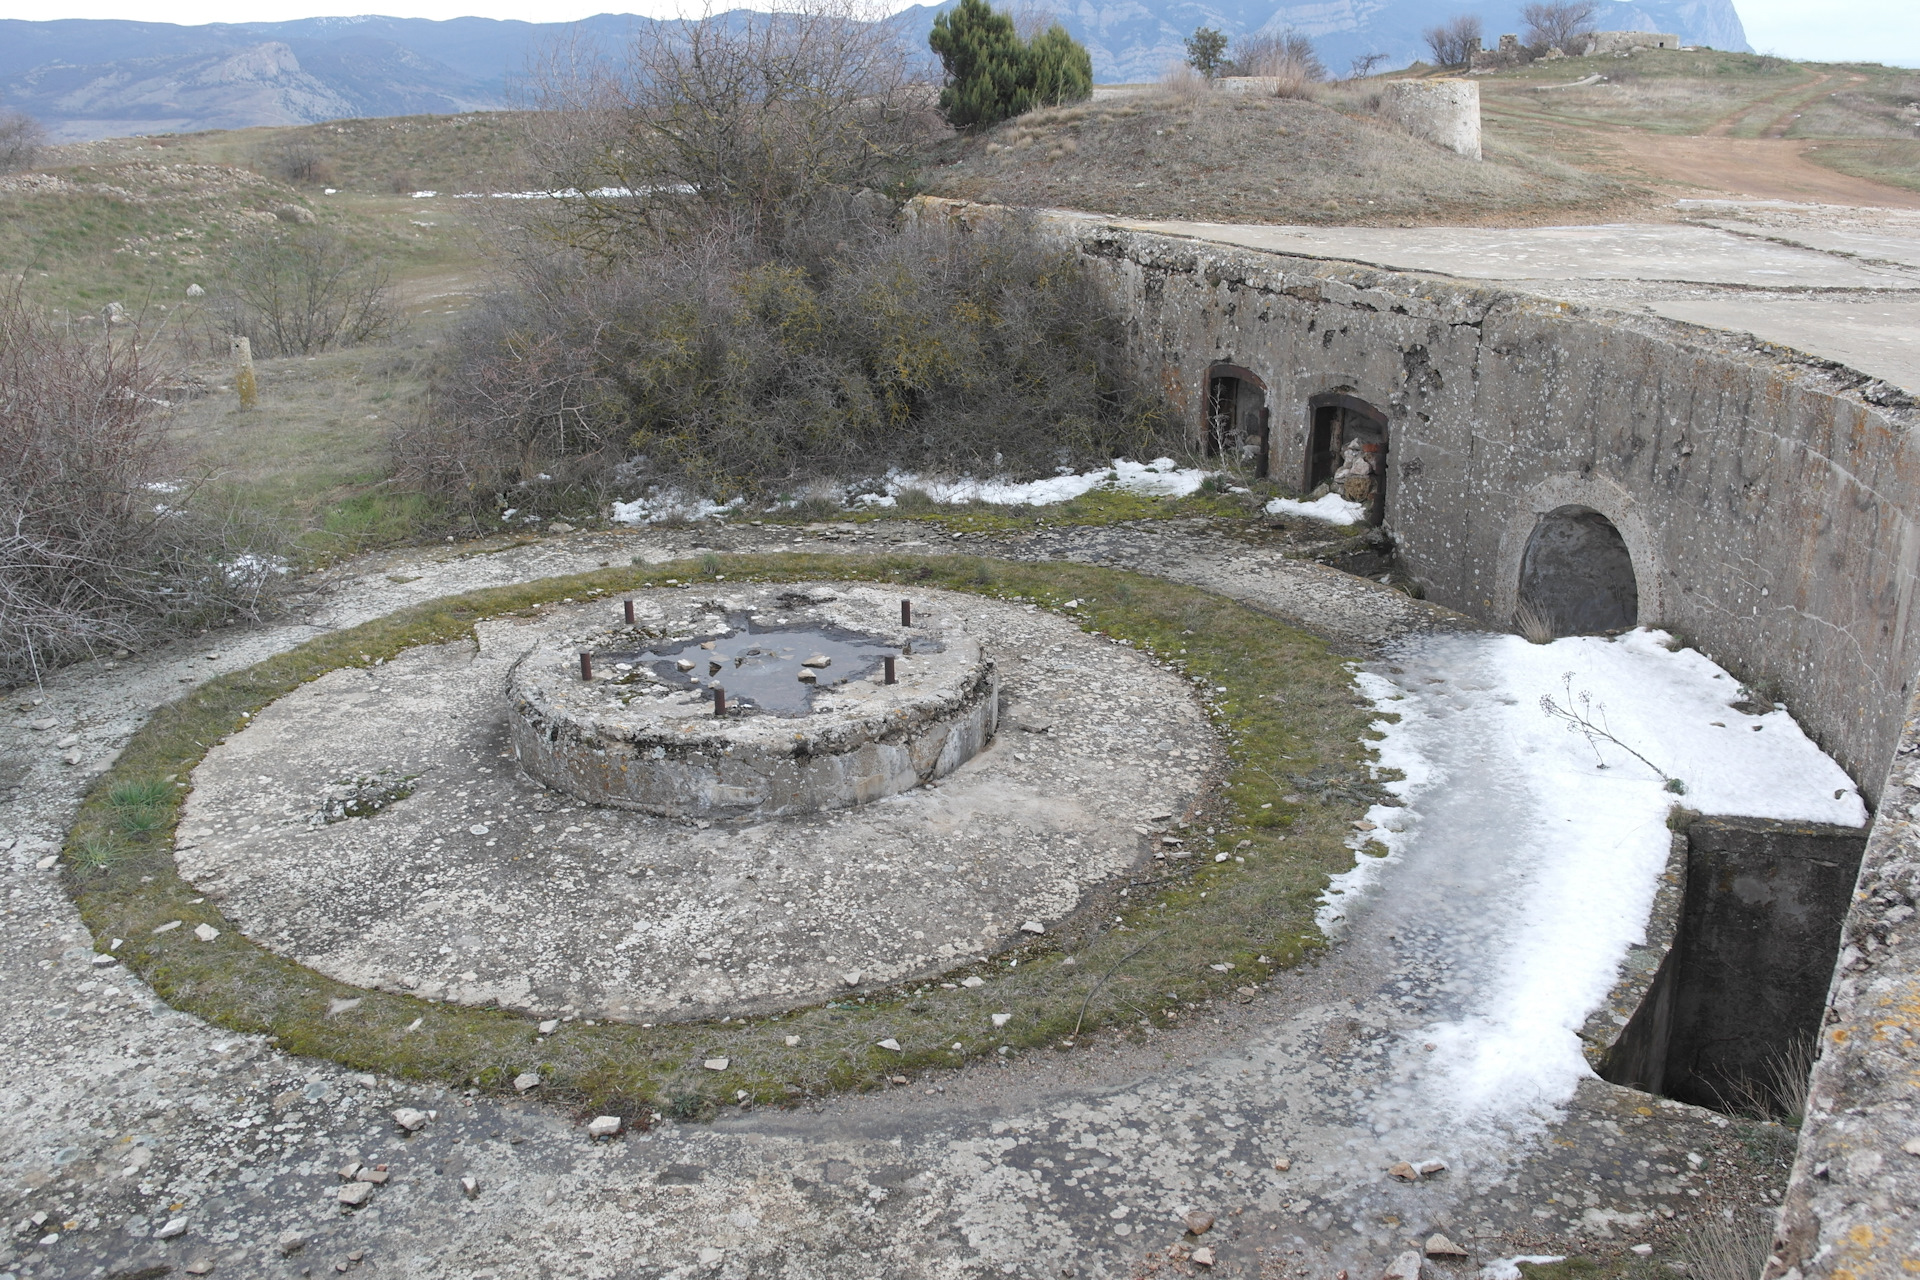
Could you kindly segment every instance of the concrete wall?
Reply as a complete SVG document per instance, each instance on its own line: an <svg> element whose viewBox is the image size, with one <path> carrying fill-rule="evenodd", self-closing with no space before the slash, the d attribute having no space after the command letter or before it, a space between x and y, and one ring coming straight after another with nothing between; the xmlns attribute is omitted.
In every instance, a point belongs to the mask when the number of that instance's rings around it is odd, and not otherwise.
<svg viewBox="0 0 1920 1280"><path fill-rule="evenodd" d="M1821 1034L1821 1055L1812 1075L1809 1106L1767 1276L1769 1280L1898 1278L1906 1280L1920 1270L1920 1074L1920 931L1914 916L1920 901L1920 830L1913 821L1920 793L1920 699L1908 707L1904 730L1880 794L1880 809L1866 846L1831 983Z"/></svg>
<svg viewBox="0 0 1920 1280"><path fill-rule="evenodd" d="M1607 1079L1721 1110L1773 1105L1782 1079L1794 1073L1794 1059L1817 1035L1866 836L1859 829L1736 818L1701 818L1688 829L1684 889L1673 948L1599 1072Z"/></svg>
<svg viewBox="0 0 1920 1280"><path fill-rule="evenodd" d="M1477 160L1482 159L1481 120L1479 85L1468 79L1389 81L1381 87L1381 114L1420 138Z"/></svg>
<svg viewBox="0 0 1920 1280"><path fill-rule="evenodd" d="M1585 50L1586 55L1625 53L1642 48L1658 48L1671 49L1680 48L1681 42L1677 34L1630 31L1607 31L1592 33Z"/></svg>
<svg viewBox="0 0 1920 1280"><path fill-rule="evenodd" d="M1870 800L1877 792L1920 658L1920 617L1912 606L1920 570L1920 454L1909 437L1919 416L1910 398L1849 370L1721 333L1458 283L1127 231L1084 219L1059 219L1130 320L1129 337L1142 373L1160 386L1199 440L1207 369L1220 361L1247 367L1266 384L1272 416L1270 473L1283 483L1304 484L1312 395L1337 392L1365 399L1388 417L1386 522L1406 567L1432 600L1504 628L1511 619L1524 551L1540 517L1566 506L1586 507L1608 518L1632 552L1641 624L1669 628L1749 681L1767 681L1812 735L1858 778Z"/></svg>

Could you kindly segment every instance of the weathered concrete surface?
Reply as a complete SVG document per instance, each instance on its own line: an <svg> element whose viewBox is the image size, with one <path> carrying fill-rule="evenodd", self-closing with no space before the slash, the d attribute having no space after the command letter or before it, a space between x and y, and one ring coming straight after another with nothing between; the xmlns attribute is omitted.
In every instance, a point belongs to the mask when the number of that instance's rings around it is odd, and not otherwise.
<svg viewBox="0 0 1920 1280"><path fill-rule="evenodd" d="M1328 960L1227 1003L1191 1010L1192 1028L916 1080L911 1087L788 1113L755 1112L596 1145L571 1118L534 1103L504 1103L294 1058L166 1010L141 983L91 967L92 951L55 879L35 864L66 822L90 765L65 767L39 730L11 728L22 784L6 811L10 926L0 933L0 989L8 1000L0 1161L11 1233L0 1267L22 1277L87 1276L209 1259L223 1275L300 1276L356 1263L420 1277L855 1277L1122 1276L1167 1265L1168 1249L1214 1244L1217 1276L1373 1275L1417 1233L1444 1228L1474 1258L1649 1243L1665 1256L1694 1215L1755 1214L1785 1172L1761 1137L1700 1111L1591 1082L1545 1135L1496 1160L1472 1151L1448 1173L1408 1185L1385 1176L1381 1139L1345 1111L1351 1089L1391 1090L1398 1065L1389 1051L1446 983L1416 933L1358 928ZM471 558L454 549L373 557L323 577L298 622L59 674L17 723L53 717L97 765L155 705L215 672L249 664L314 634L438 594L697 549L771 548L750 534L697 533L572 538ZM1357 647L1459 622L1426 604L1199 526L1049 531L1003 548L981 539L941 541L970 550L1131 565L1198 585L1223 586ZM338 1170L351 1160L390 1164L391 1179L359 1210L340 1208ZM866 540L806 540L807 548L927 545L923 532L899 526ZM404 1138L386 1114L402 1104L438 1111L419 1135ZM1194 1207L1219 1217L1206 1242L1185 1236L1178 1214ZM157 1226L184 1217L184 1234L158 1241Z"/></svg>
<svg viewBox="0 0 1920 1280"><path fill-rule="evenodd" d="M1883 788L1880 809L1861 864L1822 1030L1821 1056L1813 1071L1809 1106L1769 1277L1832 1277L1836 1280L1907 1277L1920 1269L1920 931L1914 916L1920 901L1920 830L1915 823L1920 791L1920 706L1911 706Z"/></svg>
<svg viewBox="0 0 1920 1280"><path fill-rule="evenodd" d="M936 610L921 609L912 629L899 624L897 594L866 587L819 587L807 601L795 590L714 586L690 596L676 589L634 594L637 623L618 622L612 601L550 610L543 626L481 632L482 648L519 646L506 677L514 757L532 776L573 796L665 816L772 816L838 809L882 799L949 774L983 749L996 730L998 674L959 622L957 597ZM580 678L582 652L629 653L662 637L719 637L750 617L754 625L803 624L854 632L894 650L897 682L885 684L876 658L854 681L798 665L807 649L769 667L792 693L802 671L816 687L801 718L773 715L740 699L741 684L705 651L685 659L694 687L668 687L642 664L624 673L604 656L590 681ZM735 695L729 714L715 716L710 688L731 684ZM754 650L774 648L777 635L764 633Z"/></svg>
<svg viewBox="0 0 1920 1280"><path fill-rule="evenodd" d="M483 623L483 642L417 647L378 667L345 667L303 686L263 710L195 769L175 860L249 937L341 981L547 1017L704 1018L791 1007L950 968L1000 950L1031 919L1049 926L1075 909L1086 891L1148 857L1149 837L1136 829L1165 813L1184 817L1221 761L1220 746L1183 679L1135 652L1031 607L924 590L916 594L929 635L940 617L963 622L1006 674L1007 732L941 783L841 812L683 822L581 803L519 774L510 758L505 675L529 641L513 634L580 627L580 612L615 610L613 602L561 609L560 623ZM326 805L341 778L403 781L408 794L360 818Z"/></svg>
<svg viewBox="0 0 1920 1280"><path fill-rule="evenodd" d="M1818 742L1871 789L1891 748L1920 650L1920 619L1910 610L1920 568L1920 529L1904 496L1920 484L1920 457L1910 433L1920 414L1899 390L1846 369L1715 331L1553 301L1536 295L1235 248L1063 217L1056 225L1079 241L1133 321L1130 335L1140 367L1198 427L1208 369L1222 361L1249 369L1266 384L1272 417L1270 473L1305 487L1313 397L1336 392L1369 402L1387 418L1386 517L1402 565L1435 601L1504 628L1515 607L1522 557L1540 520L1568 509L1598 512L1619 531L1632 557L1640 622L1676 632L1744 679L1774 684Z"/></svg>
<svg viewBox="0 0 1920 1280"><path fill-rule="evenodd" d="M1482 159L1481 105L1478 82L1462 79L1388 81L1381 86L1381 113L1415 136L1475 160Z"/></svg>
<svg viewBox="0 0 1920 1280"><path fill-rule="evenodd" d="M1309 258L1356 262L1394 270L1503 284L1555 298L1596 302L1737 332L1851 366L1913 393L1920 388L1920 224L1920 215L1896 211L1687 200L1681 205L1706 215L1686 223L1510 229L1276 227L1174 222L1118 222L1131 228Z"/></svg>
<svg viewBox="0 0 1920 1280"><path fill-rule="evenodd" d="M1875 374L1910 395L1920 395L1920 298L1879 295L1814 300L1776 297L1756 301L1749 298L1662 299L1645 302L1647 310L1686 323L1753 335L1757 339L1832 360Z"/></svg>
<svg viewBox="0 0 1920 1280"><path fill-rule="evenodd" d="M1384 269L1492 282L1548 282L1581 280L1674 281L1764 288L1920 290L1920 268L1895 261L1875 262L1730 232L1717 227L1661 224L1627 224L1534 228L1378 228L1279 226L1112 219L1103 221L1129 229L1306 258L1373 265Z"/></svg>

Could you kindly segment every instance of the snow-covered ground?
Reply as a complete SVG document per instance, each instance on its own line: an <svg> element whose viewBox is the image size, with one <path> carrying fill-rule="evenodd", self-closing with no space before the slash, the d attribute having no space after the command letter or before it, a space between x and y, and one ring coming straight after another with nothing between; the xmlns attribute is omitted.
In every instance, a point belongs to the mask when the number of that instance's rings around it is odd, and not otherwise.
<svg viewBox="0 0 1920 1280"><path fill-rule="evenodd" d="M1566 1102L1587 1070L1576 1031L1604 998L1630 945L1640 941L1669 846L1668 812L1676 803L1707 813L1863 825L1867 812L1849 777L1804 734L1785 708L1754 717L1731 708L1744 692L1735 679L1694 650L1668 651L1665 633L1640 630L1614 640L1582 636L1534 646L1515 636L1457 635L1423 638L1359 676L1365 689L1398 723L1380 722L1379 765L1405 774L1389 787L1406 806L1376 806L1368 816L1378 829L1355 835L1355 848L1377 840L1387 856L1358 856L1356 869L1336 879L1323 900L1321 927L1406 949L1415 957L1402 1006L1420 1013L1394 1077L1368 1104L1376 1133L1429 1129L1436 1117L1458 1134L1529 1131ZM1592 734L1543 706L1543 698L1588 720Z"/></svg>
<svg viewBox="0 0 1920 1280"><path fill-rule="evenodd" d="M1110 467L1077 473L1067 470L1054 476L1027 482L964 477L953 479L926 477L904 472L890 472L886 479L884 495L864 495L858 500L866 504L885 507L895 505L896 495L909 490L921 490L943 505L976 502L1005 505L1051 505L1064 502L1100 488L1163 496L1187 496L1197 491L1213 471L1180 467L1172 458L1162 457L1146 463L1117 458Z"/></svg>
<svg viewBox="0 0 1920 1280"><path fill-rule="evenodd" d="M854 499L856 505L885 508L897 505L897 495L912 489L927 493L936 503L953 505L975 502L1005 505L1054 505L1100 489L1177 497L1193 494L1215 471L1180 467L1172 458L1164 457L1145 463L1116 458L1110 466L1079 473L1067 469L1054 476L1027 482L994 479L928 477L901 471L890 472L884 481L884 493L866 493ZM739 504L716 504L704 498L669 488L631 501L612 503L612 519L619 524L640 525L669 520L697 520L727 513Z"/></svg>
<svg viewBox="0 0 1920 1280"><path fill-rule="evenodd" d="M1345 525L1358 523L1365 518L1366 510L1361 504L1345 499L1334 493L1328 493L1310 502L1279 498L1273 499L1265 505L1264 510L1268 515L1290 515Z"/></svg>

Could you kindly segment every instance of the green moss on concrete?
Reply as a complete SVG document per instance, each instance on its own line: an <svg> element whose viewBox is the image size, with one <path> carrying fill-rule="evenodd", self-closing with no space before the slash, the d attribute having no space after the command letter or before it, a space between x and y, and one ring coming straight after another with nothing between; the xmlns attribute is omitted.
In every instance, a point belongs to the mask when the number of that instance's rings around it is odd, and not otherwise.
<svg viewBox="0 0 1920 1280"><path fill-rule="evenodd" d="M99 946L125 938L116 954L171 1004L228 1029L271 1036L282 1049L368 1069L510 1092L515 1075L537 1070L545 1098L636 1117L650 1107L693 1118L744 1094L761 1103L880 1084L889 1076L954 1066L984 1054L1072 1051L1093 1037L1175 1027L1195 1009L1299 961L1321 945L1311 915L1328 875L1352 865L1346 839L1379 790L1369 779L1366 739L1376 712L1356 693L1346 662L1320 640L1228 599L1165 581L1077 564L1034 565L979 558L791 554L608 569L434 600L323 638L207 684L157 712L87 796L63 847L64 878ZM543 1038L529 1016L351 987L263 949L239 933L179 875L170 850L186 777L207 752L268 703L335 668L377 664L410 647L469 637L477 620L525 612L538 603L624 591L672 577L688 581L723 573L729 582L810 579L894 581L1036 603L1165 661L1192 681L1226 747L1230 768L1189 834L1190 860L1146 863L1049 933L940 981L905 985L774 1016L658 1025L569 1023ZM956 984L971 972L987 980L972 990ZM202 923L221 932L208 942L194 933ZM725 1057L726 1070L706 1070L704 1060ZM990 1014L1013 1015L997 1032Z"/></svg>

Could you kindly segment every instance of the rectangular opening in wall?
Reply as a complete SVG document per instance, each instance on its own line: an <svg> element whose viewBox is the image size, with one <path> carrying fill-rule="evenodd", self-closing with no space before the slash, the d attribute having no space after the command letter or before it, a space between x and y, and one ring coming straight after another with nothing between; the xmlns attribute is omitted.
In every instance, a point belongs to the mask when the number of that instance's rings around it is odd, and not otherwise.
<svg viewBox="0 0 1920 1280"><path fill-rule="evenodd" d="M1865 829L1741 818L1697 818L1687 829L1685 882L1674 941L1638 1008L1598 1066L1600 1075L1611 1081L1732 1114L1798 1121L1842 932L1866 840Z"/></svg>

